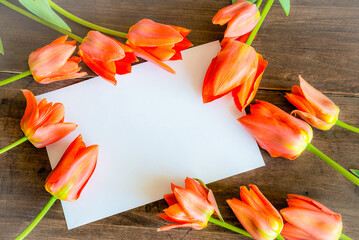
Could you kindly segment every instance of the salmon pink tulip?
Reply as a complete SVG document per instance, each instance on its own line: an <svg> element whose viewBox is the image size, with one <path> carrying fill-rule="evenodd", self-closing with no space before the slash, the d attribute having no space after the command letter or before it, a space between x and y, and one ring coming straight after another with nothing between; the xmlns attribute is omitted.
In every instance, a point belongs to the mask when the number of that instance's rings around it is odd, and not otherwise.
<svg viewBox="0 0 359 240"><path fill-rule="evenodd" d="M341 215L332 211L318 202L307 197L289 194L287 200L289 207L285 208L280 211L284 219L287 221L281 234L286 240L336 240L340 237L342 229L342 222Z"/></svg>
<svg viewBox="0 0 359 240"><path fill-rule="evenodd" d="M31 53L29 56L28 62L30 70L36 82L44 84L67 79L78 78L88 74L85 72L79 72L81 68L78 65L81 59L77 57L71 57L76 48L76 41L66 41L68 37L67 35L59 38L54 41L48 45L39 49Z"/></svg>
<svg viewBox="0 0 359 240"><path fill-rule="evenodd" d="M176 72L167 65L161 61L178 60L182 59L180 51L188 48L194 45L185 37L190 33L190 30L185 28L157 23L148 19L141 20L131 27L127 35L128 39L127 44L134 49L136 55L144 59L157 65L167 71L174 73Z"/></svg>
<svg viewBox="0 0 359 240"><path fill-rule="evenodd" d="M304 80L301 76L299 76L300 86L292 86L292 92L287 94L286 95L286 99L300 110L294 110L291 114L297 115L310 124L315 127L322 130L328 130L337 122L339 113L339 107L334 104L331 100Z"/></svg>
<svg viewBox="0 0 359 240"><path fill-rule="evenodd" d="M242 84L246 82L253 82L258 69L258 57L256 51L250 46L244 43L235 40L229 39L222 49L212 61L208 69L204 80L202 92L203 102L206 103L221 97Z"/></svg>
<svg viewBox="0 0 359 240"><path fill-rule="evenodd" d="M197 181L190 178L186 178L185 183L185 188L182 188L173 184L171 186L173 193L164 195L164 197L169 206L168 208L164 210L165 213L157 215L165 220L167 220L176 223L158 229L158 231L163 231L175 228L182 227L190 227L198 230L202 229L206 227L209 219L214 212L221 218L214 196L212 191L207 188L201 181Z"/></svg>
<svg viewBox="0 0 359 240"><path fill-rule="evenodd" d="M86 147L80 134L69 146L57 165L49 175L46 181L45 189L56 198L65 201L74 201L78 199L82 191L95 169L97 161L98 151L98 145L93 145Z"/></svg>
<svg viewBox="0 0 359 240"><path fill-rule="evenodd" d="M40 148L44 147L60 140L76 129L77 125L73 123L64 123L64 112L65 114L64 106L60 103L48 103L46 99L42 99L38 105L34 96L31 92L27 90L23 90L23 93L26 99L27 103L26 109L21 121L20 125L22 130L27 138L35 147Z"/></svg>
<svg viewBox="0 0 359 240"><path fill-rule="evenodd" d="M92 69L93 71L106 80L116 85L117 83L115 76L117 74L126 74L131 72L131 63L136 62L137 60L132 49L116 40L105 35L97 31L90 31L84 39L82 43L79 47L79 55L86 65Z"/></svg>
<svg viewBox="0 0 359 240"><path fill-rule="evenodd" d="M261 147L268 151L272 157L277 157L281 156L292 160L299 156L306 148L313 136L313 133L311 127L303 121L294 117L268 102L256 100L256 104L250 106L251 113L238 119L238 120L256 140Z"/></svg>
<svg viewBox="0 0 359 240"><path fill-rule="evenodd" d="M259 21L260 19L260 14L256 5L244 0L239 0L233 4L219 10L212 20L212 23L222 25L228 23L228 25L224 35L225 38L237 38L248 33L252 31Z"/></svg>
<svg viewBox="0 0 359 240"><path fill-rule="evenodd" d="M283 221L281 216L277 210L273 206L260 191L256 185L251 185L249 190L244 186L240 186L240 196L242 200L235 199L227 200L227 202L236 216L243 226L254 239L259 240L264 240L275 239L281 231L283 227Z"/></svg>

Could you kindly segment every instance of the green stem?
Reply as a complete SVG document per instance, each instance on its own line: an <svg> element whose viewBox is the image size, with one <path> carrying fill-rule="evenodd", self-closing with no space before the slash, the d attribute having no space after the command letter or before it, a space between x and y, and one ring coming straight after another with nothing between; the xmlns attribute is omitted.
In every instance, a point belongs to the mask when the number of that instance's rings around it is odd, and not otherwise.
<svg viewBox="0 0 359 240"><path fill-rule="evenodd" d="M236 227L227 223L221 221L213 218L211 216L209 219L209 222L216 224L222 227L226 228L235 232L251 238L252 238L250 234L244 230Z"/></svg>
<svg viewBox="0 0 359 240"><path fill-rule="evenodd" d="M13 143L8 146L4 148L0 149L0 154L1 154L15 147L28 140L28 139L26 136L22 138Z"/></svg>
<svg viewBox="0 0 359 240"><path fill-rule="evenodd" d="M30 70L26 71L17 75L14 76L1 81L0 82L0 86L2 86L15 81L30 75L32 74Z"/></svg>
<svg viewBox="0 0 359 240"><path fill-rule="evenodd" d="M55 30L61 33L65 34L69 36L75 40L81 43L84 40L78 36L59 27L53 24L49 23L34 15L12 4L5 0L0 0L0 3L23 15L28 17L35 21L54 29Z"/></svg>
<svg viewBox="0 0 359 240"><path fill-rule="evenodd" d="M256 4L257 8L259 8L263 0L258 0Z"/></svg>
<svg viewBox="0 0 359 240"><path fill-rule="evenodd" d="M30 224L19 236L14 239L15 240L21 240L25 238L36 226L48 211L55 202L57 199L53 196L52 195L50 199L48 202L38 215Z"/></svg>
<svg viewBox="0 0 359 240"><path fill-rule="evenodd" d="M281 240L285 240L284 236L283 238L279 233L276 238L276 239Z"/></svg>
<svg viewBox="0 0 359 240"><path fill-rule="evenodd" d="M309 143L308 144L306 148L307 149L319 157L323 160L329 165L340 173L348 179L358 186L359 186L359 178L358 178L345 169L334 161L319 150Z"/></svg>
<svg viewBox="0 0 359 240"><path fill-rule="evenodd" d="M353 239L349 237L342 233L341 234L339 238L340 239L347 240L351 240Z"/></svg>
<svg viewBox="0 0 359 240"><path fill-rule="evenodd" d="M347 129L356 133L359 133L359 128L352 126L343 122L338 119L335 124L343 128Z"/></svg>
<svg viewBox="0 0 359 240"><path fill-rule="evenodd" d="M275 0L268 0L265 5L261 14L261 17L259 21L251 33L247 40L246 44L251 45L256 35L264 20L274 1Z"/></svg>
<svg viewBox="0 0 359 240"><path fill-rule="evenodd" d="M102 27L82 19L70 13L59 6L50 0L48 0L48 1L52 8L64 16L75 22L92 29L105 33L127 39L127 33L116 31L108 28Z"/></svg>

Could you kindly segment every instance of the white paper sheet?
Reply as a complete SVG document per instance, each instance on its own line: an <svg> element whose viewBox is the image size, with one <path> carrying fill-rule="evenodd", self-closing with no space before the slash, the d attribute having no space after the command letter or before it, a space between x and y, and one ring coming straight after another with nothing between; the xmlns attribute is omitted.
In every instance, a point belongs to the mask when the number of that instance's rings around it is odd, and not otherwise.
<svg viewBox="0 0 359 240"><path fill-rule="evenodd" d="M47 147L52 168L56 165L63 153L76 136L81 133L87 145L100 144L97 168L78 200L74 202L62 202L65 217L69 229L73 228L161 199L165 193L170 193L170 182L183 186L185 176L199 178L208 183L247 171L264 165L259 149L253 138L247 133L237 120L241 114L236 110L231 95L207 104L203 104L201 95L202 83L207 69L212 59L221 48L217 41L183 51L183 61L167 62L177 73L173 75L150 63L144 63L134 66L131 74L116 77L119 85L115 86L98 77L64 88L38 96L38 100L45 97L51 102L62 102L65 107L65 121L78 123L79 127L76 131L60 141Z"/></svg>

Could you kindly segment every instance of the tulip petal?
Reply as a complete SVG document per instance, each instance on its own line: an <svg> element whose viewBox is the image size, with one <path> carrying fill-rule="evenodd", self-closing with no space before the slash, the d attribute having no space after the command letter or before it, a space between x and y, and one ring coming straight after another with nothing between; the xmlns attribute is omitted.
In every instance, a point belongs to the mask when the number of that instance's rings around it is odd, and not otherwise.
<svg viewBox="0 0 359 240"><path fill-rule="evenodd" d="M289 223L285 223L283 229L280 234L286 239L291 240L313 240L313 238L302 230L300 230L291 224Z"/></svg>
<svg viewBox="0 0 359 240"><path fill-rule="evenodd" d="M170 67L164 63L154 57L140 48L134 48L134 51L137 56L142 58L146 60L155 64L161 68L173 74L175 74L175 71Z"/></svg>
<svg viewBox="0 0 359 240"><path fill-rule="evenodd" d="M208 218L211 216L214 211L213 207L202 197L199 196L194 192L192 190L179 188L175 188L174 193L179 204L185 213L193 220L197 222L203 222L201 223L207 222Z"/></svg>
<svg viewBox="0 0 359 240"><path fill-rule="evenodd" d="M77 57L71 57L61 68L56 71L53 72L44 78L37 82L44 84L67 79L71 79L78 78L84 76L88 75L87 74L86 72L80 72L78 71L82 68L78 66L78 62L79 63L81 59Z"/></svg>
<svg viewBox="0 0 359 240"><path fill-rule="evenodd" d="M192 222L192 219L187 216L187 215L178 203L177 203L170 206L166 209L164 209L164 211L169 218L173 220L170 221L178 223L183 223Z"/></svg>
<svg viewBox="0 0 359 240"><path fill-rule="evenodd" d="M111 38L97 31L90 31L84 39L82 43L79 48L83 54L94 60L105 62L116 61L121 59L125 56L125 52L117 42Z"/></svg>
<svg viewBox="0 0 359 240"><path fill-rule="evenodd" d="M308 113L315 116L315 112L311 105L305 98L300 95L295 94L291 93L287 93L285 96L286 99L292 104L300 110ZM294 85L292 88L293 89Z"/></svg>
<svg viewBox="0 0 359 240"><path fill-rule="evenodd" d="M53 106L52 103L49 103L44 106L40 106L39 109L39 116L37 120L32 124L32 128L36 129L41 126L46 126L50 124L58 123L63 122L65 111L63 104L59 103L55 103Z"/></svg>
<svg viewBox="0 0 359 240"><path fill-rule="evenodd" d="M314 210L322 211L329 214L337 214L322 204L310 198L299 195L292 194L288 194L287 197L288 197L287 201L289 206L292 207L292 206L296 207L306 208ZM292 204L295 204L295 201L297 201L300 200L302 201L300 205L296 204L295 206ZM302 203L304 202L308 203L305 205Z"/></svg>
<svg viewBox="0 0 359 240"><path fill-rule="evenodd" d="M262 240L273 239L279 234L272 230L269 220L266 215L256 210L250 206L237 199L233 198L233 199L227 201L232 210L235 214L237 218L248 232L254 239Z"/></svg>
<svg viewBox="0 0 359 240"><path fill-rule="evenodd" d="M127 35L128 39L128 43L131 45L143 47L155 47L160 46L171 45L179 42L183 40L183 36L175 29L171 26L154 22L148 19L141 20L131 27Z"/></svg>
<svg viewBox="0 0 359 240"><path fill-rule="evenodd" d="M188 189L189 189L196 193L200 196L207 198L207 192L196 180L187 177L185 180L185 188Z"/></svg>
<svg viewBox="0 0 359 240"><path fill-rule="evenodd" d="M342 227L341 218L339 214L332 215L322 212L299 208L293 207L281 209L281 213L285 220L295 226L300 230L303 231L315 239L322 240L337 240L341 233Z"/></svg>
<svg viewBox="0 0 359 240"><path fill-rule="evenodd" d="M256 94L264 71L268 63L267 61L263 60L262 55L258 54L257 53L258 59L258 67L252 82L248 81L245 82L241 85L233 90L232 94L234 98L234 101L239 111L243 111L250 103L254 98Z"/></svg>
<svg viewBox="0 0 359 240"><path fill-rule="evenodd" d="M74 46L76 45L76 41L75 40L71 41L65 41L68 39L68 35L63 35L65 36L62 36L58 38L49 44L66 44Z"/></svg>
<svg viewBox="0 0 359 240"><path fill-rule="evenodd" d="M42 78L44 78L63 67L75 50L76 46L65 44L51 44L44 47L33 52L29 55L28 64L33 76L36 81L40 82Z"/></svg>
<svg viewBox="0 0 359 240"><path fill-rule="evenodd" d="M279 108L267 102L263 101L256 100L256 105L259 104L268 109L277 120L285 123L296 132L303 132L307 133L302 136L305 136L307 141L310 142L313 136L313 133L311 128L308 124L303 121L296 118L285 112Z"/></svg>
<svg viewBox="0 0 359 240"><path fill-rule="evenodd" d="M235 3L223 8L219 10L215 16L213 17L212 22L214 24L218 24L222 26L223 25L229 22L238 12L240 10L247 6L249 6L252 4L251 3L245 0L239 0L235 2Z"/></svg>
<svg viewBox="0 0 359 240"><path fill-rule="evenodd" d="M339 108L327 97L319 91L306 82L301 76L299 76L300 84L300 86L306 99L313 105L311 106L323 114L328 115L337 116L339 112Z"/></svg>
<svg viewBox="0 0 359 240"><path fill-rule="evenodd" d="M117 80L115 79L116 69L116 65L114 61L109 62L97 61L89 57L81 51L77 52L81 58L87 66L91 68L94 72L106 80L110 82L115 85L117 85Z"/></svg>
<svg viewBox="0 0 359 240"><path fill-rule="evenodd" d="M172 192L171 194L165 194L164 197L165 200L168 205L170 206L175 204L179 202L177 201L175 196Z"/></svg>
<svg viewBox="0 0 359 240"><path fill-rule="evenodd" d="M186 37L191 31L192 30L181 27L172 25L168 25L171 27L181 34L183 37Z"/></svg>
<svg viewBox="0 0 359 240"><path fill-rule="evenodd" d="M258 63L255 50L251 46L234 40L229 40L227 43L218 54L216 60L213 60L206 74L203 86L202 94L204 102L207 102L212 99L215 99L225 94L247 81L253 81L257 68Z"/></svg>
<svg viewBox="0 0 359 240"><path fill-rule="evenodd" d="M215 70L216 64L218 57L214 57L216 58L213 58L210 65L207 70L203 84L202 94L203 102L203 103L207 103L219 98L227 94L227 93L216 96L213 93L212 81L214 72Z"/></svg>
<svg viewBox="0 0 359 240"><path fill-rule="evenodd" d="M27 104L26 107L24 114L20 123L21 127L25 134L26 136L26 132L28 128L29 129L30 124L38 118L39 112L37 105L37 102L34 96L31 91L26 90L22 90L23 93L26 99Z"/></svg>
<svg viewBox="0 0 359 240"><path fill-rule="evenodd" d="M77 125L73 123L55 123L57 124L53 124L39 127L31 137L30 136L28 137L30 142L37 148L41 148L58 141L64 137L66 136L77 128Z"/></svg>
<svg viewBox="0 0 359 240"><path fill-rule="evenodd" d="M197 223L186 223L184 224L173 224L163 227L160 228L156 231L164 231L176 228L182 228L186 227L196 229L194 230L198 230L203 229L203 226Z"/></svg>
<svg viewBox="0 0 359 240"><path fill-rule="evenodd" d="M315 115L312 115L308 113L297 110L293 110L291 114L295 116L297 115L302 119L307 122L311 125L319 129L324 130L328 130L335 124L329 124L316 117Z"/></svg>
<svg viewBox="0 0 359 240"><path fill-rule="evenodd" d="M259 21L260 19L260 14L255 4L251 4L251 5L245 7L241 9L236 13L228 24L227 28L224 34L224 37L229 38L236 38L248 33L252 31Z"/></svg>
<svg viewBox="0 0 359 240"><path fill-rule="evenodd" d="M188 39L184 37L184 39L180 42L175 44L174 48L173 49L177 51L175 52L181 51L193 46L193 45Z"/></svg>
<svg viewBox="0 0 359 240"><path fill-rule="evenodd" d="M175 46L173 45L168 45L168 48L167 46L163 47L142 47L141 49L150 54L155 58L162 61L167 61L171 59L172 57L176 52L174 49L171 49Z"/></svg>

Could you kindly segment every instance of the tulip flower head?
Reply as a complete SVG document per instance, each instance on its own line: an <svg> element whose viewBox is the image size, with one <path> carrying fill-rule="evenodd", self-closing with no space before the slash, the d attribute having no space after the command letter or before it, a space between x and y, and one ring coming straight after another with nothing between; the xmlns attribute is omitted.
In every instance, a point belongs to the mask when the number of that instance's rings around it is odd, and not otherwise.
<svg viewBox="0 0 359 240"><path fill-rule="evenodd" d="M163 231L175 228L182 227L189 227L198 230L202 229L206 227L209 219L213 213L217 214L221 218L214 196L212 191L205 187L203 183L190 178L186 178L185 183L185 188L182 188L173 184L171 186L173 193L164 195L164 197L169 206L168 208L164 210L165 213L157 215L165 220L167 220L176 223L158 229L158 231Z"/></svg>
<svg viewBox="0 0 359 240"><path fill-rule="evenodd" d="M284 219L287 221L281 234L286 240L336 240L340 237L342 229L342 224L341 215L332 211L318 202L307 197L289 194L287 202L289 207L285 208L280 211Z"/></svg>
<svg viewBox="0 0 359 240"><path fill-rule="evenodd" d="M268 151L272 157L284 157L292 160L299 156L306 148L308 144L312 140L313 134L311 127L303 121L294 117L268 102L256 100L256 104L250 106L251 113L238 119L238 120L256 140L261 147Z"/></svg>
<svg viewBox="0 0 359 240"><path fill-rule="evenodd" d="M84 39L82 43L79 47L79 55L86 65L92 69L96 73L103 78L108 81L115 85L117 84L115 77L116 74L126 74L131 72L131 63L136 62L137 60L132 49L116 40L105 35L97 31L90 31Z"/></svg>
<svg viewBox="0 0 359 240"><path fill-rule="evenodd" d="M45 189L56 198L65 201L74 201L78 199L83 189L94 172L96 166L98 153L98 145L93 145L86 147L80 134L69 146L57 165L49 175L46 181Z"/></svg>
<svg viewBox="0 0 359 240"><path fill-rule="evenodd" d="M313 126L319 129L324 130L328 130L335 124L338 119L339 111L339 107L334 104L331 100L304 80L301 76L299 76L300 86L292 86L292 92L285 95L286 99L300 110L294 110L291 114L297 115L304 120Z"/></svg>
<svg viewBox="0 0 359 240"><path fill-rule="evenodd" d="M131 27L127 35L128 38L127 43L130 47L134 49L136 55L144 59L157 65L167 71L175 74L175 71L161 61L178 60L182 59L180 51L188 48L194 45L185 37L190 33L190 30L185 28L157 23L148 19L141 20Z"/></svg>
<svg viewBox="0 0 359 240"><path fill-rule="evenodd" d="M233 4L219 10L212 20L212 23L222 25L228 23L228 25L224 35L225 38L237 38L242 36L252 31L259 21L260 19L260 14L258 9L255 4L253 4L245 0L239 0Z"/></svg>
<svg viewBox="0 0 359 240"><path fill-rule="evenodd" d="M81 68L78 65L80 61L81 61L79 57L71 56L76 48L76 41L66 41L68 37L67 35L59 38L54 41L48 45L37 50L31 53L28 60L29 67L35 81L44 84L67 79L79 78L88 74L85 72L79 72Z"/></svg>
<svg viewBox="0 0 359 240"><path fill-rule="evenodd" d="M207 103L221 97L242 84L246 82L253 82L258 68L258 57L254 49L250 46L244 43L230 39L227 42L222 49L212 61L208 69L204 79L202 92L203 102Z"/></svg>
<svg viewBox="0 0 359 240"><path fill-rule="evenodd" d="M279 213L260 191L256 185L250 185L249 191L245 186L241 186L240 191L240 196L242 200L235 199L227 200L227 202L236 216L243 226L254 239L259 240L264 240L275 239L281 231L283 227L283 221L281 216Z"/></svg>
<svg viewBox="0 0 359 240"><path fill-rule="evenodd" d="M21 128L25 135L28 139L35 147L40 148L44 147L60 140L76 129L77 125L73 123L64 123L64 112L65 114L64 106L60 103L48 103L46 99L42 99L38 105L34 96L31 92L27 90L22 90L23 93L26 99L27 103L25 111L20 124Z"/></svg>

